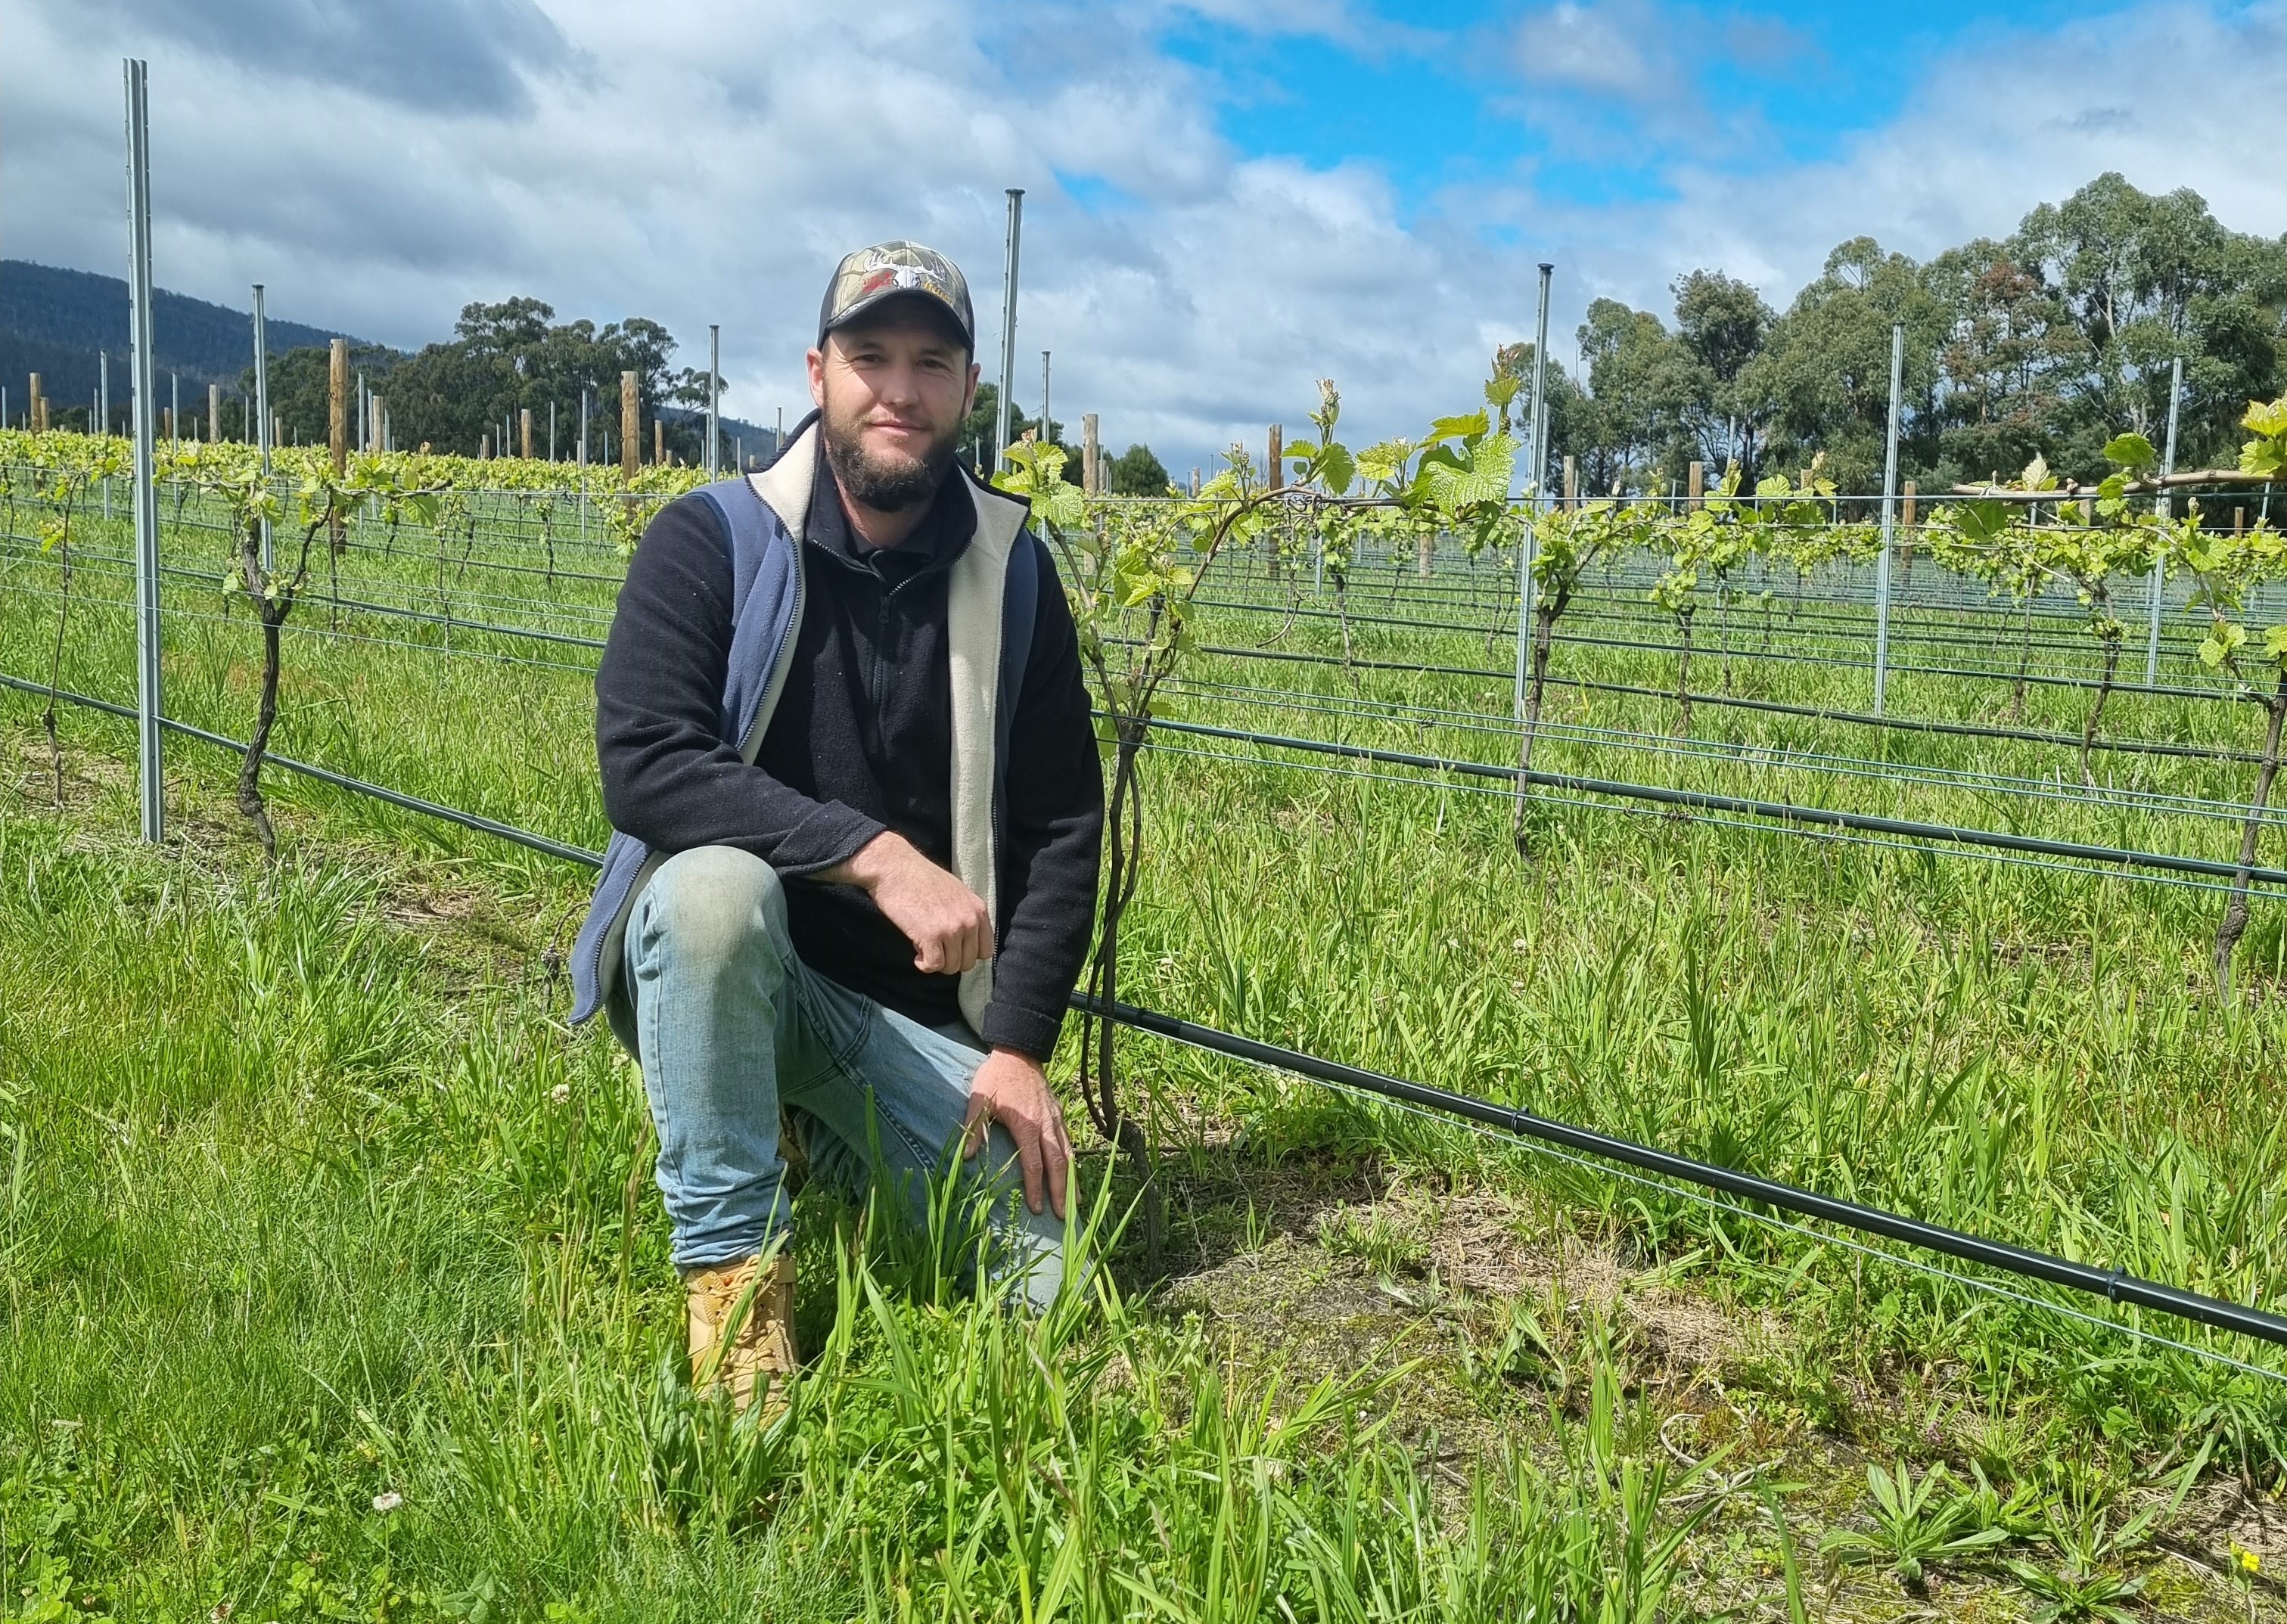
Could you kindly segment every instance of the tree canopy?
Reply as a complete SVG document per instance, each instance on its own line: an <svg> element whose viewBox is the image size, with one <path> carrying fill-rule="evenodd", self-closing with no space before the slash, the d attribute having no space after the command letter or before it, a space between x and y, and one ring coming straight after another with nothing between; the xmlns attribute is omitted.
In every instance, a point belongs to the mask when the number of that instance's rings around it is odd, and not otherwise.
<svg viewBox="0 0 2287 1624"><path fill-rule="evenodd" d="M385 396L395 442L406 449L426 441L439 452L475 455L482 438L526 407L534 411L536 436L542 434L551 404L558 413L558 451L568 455L575 444L582 390L590 390L592 460L603 461L602 433L619 434L621 374L637 372L644 457L649 458L652 424L661 406L703 404L705 373L669 371L677 343L663 325L637 316L603 326L583 319L557 325L552 306L535 298L516 297L495 304L471 303L463 307L454 337L389 364L388 352L373 351L352 361ZM287 430L305 444L323 440L327 433L327 353L313 348L290 351L271 360L272 406ZM697 460L703 432L678 412L667 418L667 444L687 461ZM252 390L250 367L242 386Z"/></svg>
<svg viewBox="0 0 2287 1624"><path fill-rule="evenodd" d="M2036 207L2007 240L1978 239L1920 264L1863 235L1840 244L1784 312L1773 312L1755 288L1714 270L1696 270L1674 281L1672 319L1598 298L1577 331L1584 379L1551 371L1551 457L1578 457L1584 489L1663 492L1683 480L1689 462L1740 462L1750 477L1799 469L1824 452L1828 473L1846 492L1879 488L1886 437L1892 324L1905 326L1901 471L1931 484L1981 479L2042 457L2058 472L2093 481L2108 470L2102 447L2124 430L2164 438L2172 366L2183 363L2179 464L2230 461L2248 400L2276 397L2287 384L2287 242L2231 232L2194 192L2144 194L2117 174L2105 174L2061 203ZM1530 346L1513 346L1500 359L1529 376Z"/></svg>

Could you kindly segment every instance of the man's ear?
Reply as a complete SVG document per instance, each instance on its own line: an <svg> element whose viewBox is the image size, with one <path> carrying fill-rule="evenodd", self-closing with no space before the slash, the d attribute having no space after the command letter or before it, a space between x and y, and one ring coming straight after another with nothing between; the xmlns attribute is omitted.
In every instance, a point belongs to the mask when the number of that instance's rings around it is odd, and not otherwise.
<svg viewBox="0 0 2287 1624"><path fill-rule="evenodd" d="M814 406L822 410L824 406L824 393L825 359L821 349L814 347L806 352L806 363L810 389Z"/></svg>
<svg viewBox="0 0 2287 1624"><path fill-rule="evenodd" d="M981 374L981 364L972 360L968 371L968 379L961 414L964 419L974 407Z"/></svg>

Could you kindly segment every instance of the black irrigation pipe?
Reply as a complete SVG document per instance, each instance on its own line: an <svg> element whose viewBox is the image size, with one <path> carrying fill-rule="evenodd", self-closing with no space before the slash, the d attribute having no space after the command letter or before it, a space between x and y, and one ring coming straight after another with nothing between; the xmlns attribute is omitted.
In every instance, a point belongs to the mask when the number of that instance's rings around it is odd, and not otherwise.
<svg viewBox="0 0 2287 1624"><path fill-rule="evenodd" d="M1521 781L1532 786L1645 801L1694 810L1753 816L1777 821L1935 842L1987 847L2075 862L2141 867L2287 887L2287 870L2240 866L2230 862L2049 840L2005 832L1928 823L1701 792L1517 768L1167 720L1155 720L1154 729L1469 777Z"/></svg>
<svg viewBox="0 0 2287 1624"><path fill-rule="evenodd" d="M1691 703L1879 729L2077 747L2083 742L2078 735L2038 729L2019 729L1987 724L1884 715L1713 693L1692 692ZM2214 762L2259 765L2262 759L2258 753L2161 741L2098 737L2089 742L2093 750L2184 758ZM1552 675L1544 678L1547 685L1674 701L1675 690ZM1392 713L1384 719L1401 722L1415 719ZM1413 710L1402 701L1382 701L1386 704ZM1435 720L1423 720L1419 725L1440 726Z"/></svg>
<svg viewBox="0 0 2287 1624"><path fill-rule="evenodd" d="M2253 1337L2287 1346L2287 1320L2242 1305L1990 1240L1655 1149L1494 1102L1245 1037L1125 1003L1109 1003L1075 990L1070 1006L1140 1031L1258 1065L1346 1087L1601 1157L1660 1176L1999 1270ZM603 855L312 765L273 755L265 758L288 769L423 816L431 816L590 869L600 869ZM161 725L218 747L242 753L241 741L162 717ZM132 720L134 708L59 690L56 698ZM48 686L0 673L0 685L44 697Z"/></svg>
<svg viewBox="0 0 2287 1624"><path fill-rule="evenodd" d="M2006 667L1979 668L1898 663L1890 666L1891 675L1942 676L2026 683L2093 691L2101 684L2085 678L2029 673L2022 676ZM1870 659L1734 647L1727 658L1798 666L1866 669ZM1602 647L1665 656L1681 655L1681 644L1567 633L1555 640L1567 646ZM2115 679L2111 691L2193 699L2233 699L2236 696L2217 690L2153 686ZM1710 661L1725 658L1721 648L1694 643L1692 655ZM1514 637L1514 627L1475 628L1476 635ZM1278 609L1242 608L1242 612L1277 616ZM1482 674L1514 677L1512 673L1487 673ZM1354 624L1364 618L1351 617Z"/></svg>
<svg viewBox="0 0 2287 1624"><path fill-rule="evenodd" d="M273 753L265 753L265 763L415 812L494 836L548 855L592 867L601 867L601 855L494 820ZM247 744L162 714L159 720L162 728L242 755ZM59 700L131 721L139 714L134 707L59 689L53 695ZM47 685L0 673L0 686L45 698L51 691Z"/></svg>
<svg viewBox="0 0 2287 1624"><path fill-rule="evenodd" d="M318 607L331 607L413 620L478 634L522 638L601 650L605 645L604 640L534 627L511 627L404 606L385 605L355 598L335 596L311 581L303 587L298 602ZM161 576L219 587L227 577L178 564L162 564ZM122 555L75 552L74 562L83 565L91 561L122 566L112 573L125 574L133 559ZM324 631L329 629L289 621L286 629ZM407 591L432 590L418 583L403 583ZM28 558L29 548L12 548L5 550ZM592 608L576 608L570 612L591 614L598 611ZM162 608L162 613L178 612Z"/></svg>
<svg viewBox="0 0 2287 1624"><path fill-rule="evenodd" d="M1972 1234L1653 1148L1492 1101L1312 1055L1128 1005L1074 992L1072 1008L1193 1047L1494 1128L1508 1134L1592 1155L1659 1176L2046 1283L2287 1346L2287 1319L2246 1305Z"/></svg>
<svg viewBox="0 0 2287 1624"><path fill-rule="evenodd" d="M1199 598L1194 605L1262 616L1339 620L1356 626L1394 627L1419 632L1438 632L1487 636L1513 636L1514 625L1436 620L1222 598ZM1895 612L1888 640L1893 648L1906 645L1993 650L2006 656L2022 646L2044 653L2095 653L2086 636L2052 635L2048 627L2031 642L2004 645L1998 637L1903 625ZM1823 616L1824 624L1801 625L1813 617L1789 615L1787 626L1770 630L1802 643L1821 638L1848 643L1872 636L1875 623L1871 611L1864 616ZM1663 629L1667 616L1586 604L1576 598L1568 619L1628 628ZM1804 658L1800 653L1725 646L1720 643L1695 647L1694 653L1714 657ZM1577 643L1603 642L1609 646L1674 646L1642 643L1642 639L1597 639L1574 631L1567 632L1565 640ZM1761 611L1742 609L1737 632L1745 639L1765 635L1763 628L1746 618ZM2187 647L2196 641L2171 628L2165 643ZM2013 620L1999 627L2005 631L2015 628Z"/></svg>
<svg viewBox="0 0 2287 1624"><path fill-rule="evenodd" d="M1515 671L1404 661L1346 658L1338 654L1200 644L1203 653L1231 658L1499 680L1503 684L1514 683ZM2117 695L2239 702L2240 695L2221 690L2144 687L2141 683L2116 682L2109 691ZM2015 681L2015 673L1894 665L1890 668L1891 677L1954 676ZM2023 679L2031 685L2092 691L2099 685L2078 679L2030 674ZM1676 652L1675 648L1636 643L1614 644L1643 652ZM1866 662L1806 660L1793 663L1808 665L1843 665L1864 669ZM1591 643L1593 639L1558 638L1554 646ZM1106 639L1130 647L1133 640Z"/></svg>
<svg viewBox="0 0 2287 1624"><path fill-rule="evenodd" d="M1455 587L1400 582L1401 590L1392 594L1382 577L1368 579L1353 571L1349 593L1353 602L1386 607L1403 602L1450 611L1458 605L1497 612L1513 619L1516 606L1512 564L1503 579ZM1752 575L1733 582L1736 607L1749 608L1751 596L1766 592L1791 605L1790 614L1861 620L1872 616L1872 577L1866 577L1798 590L1793 580ZM1915 589L1893 583L1892 612L1954 612L2015 627L2026 609L2023 600L1998 598L1987 590ZM1576 592L1575 603L1642 605L1659 572L1622 571L1584 577ZM2036 627L2045 632L2063 632L2085 625L2085 617L2067 595L2046 590L2031 599ZM1217 572L1228 589L1238 590L1248 603L1302 603L1302 590L1283 580ZM1324 589L1312 587L1311 596L1326 596Z"/></svg>
<svg viewBox="0 0 2287 1624"><path fill-rule="evenodd" d="M476 569L545 576L554 580L577 580L617 586L624 583L624 574L609 575L560 567L552 569L542 564L518 564L474 556L447 559L449 565L457 570ZM433 565L434 557L408 547L384 546L368 540L347 540L346 549L368 553L392 560ZM560 537L555 543L560 549L574 544Z"/></svg>

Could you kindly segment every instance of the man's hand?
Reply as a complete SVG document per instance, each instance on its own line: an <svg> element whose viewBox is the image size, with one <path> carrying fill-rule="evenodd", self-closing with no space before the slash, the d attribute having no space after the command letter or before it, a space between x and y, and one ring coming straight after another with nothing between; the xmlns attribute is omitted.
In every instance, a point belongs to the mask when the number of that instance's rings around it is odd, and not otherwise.
<svg viewBox="0 0 2287 1624"><path fill-rule="evenodd" d="M1035 1215L1041 1211L1044 1184L1048 1202L1059 1220L1065 1217L1067 1186L1072 1152L1061 1109L1039 1060L1015 1050L995 1047L972 1080L965 1131L964 1158L973 1158L986 1139L988 1121L998 1121L1016 1141L1027 1205Z"/></svg>
<svg viewBox="0 0 2287 1624"><path fill-rule="evenodd" d="M955 876L936 864L897 832L884 831L843 863L823 872L824 879L859 886L871 895L879 910L914 943L916 967L923 973L957 974L992 957L995 946L987 905Z"/></svg>

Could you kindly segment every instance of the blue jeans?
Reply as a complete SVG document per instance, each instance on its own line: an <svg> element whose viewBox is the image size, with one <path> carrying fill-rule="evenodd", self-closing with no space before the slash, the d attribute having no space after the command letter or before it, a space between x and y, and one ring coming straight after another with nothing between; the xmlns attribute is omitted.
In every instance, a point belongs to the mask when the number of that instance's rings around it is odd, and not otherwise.
<svg viewBox="0 0 2287 1624"><path fill-rule="evenodd" d="M957 1150L973 1078L986 1053L964 1024L933 1030L809 969L794 952L779 878L764 860L730 847L703 847L677 854L660 866L635 903L625 933L621 986L609 1010L613 1029L638 1059L660 1142L655 1174L673 1230L673 1261L686 1271L758 1254L789 1221L779 1138L782 1106L796 1117L812 1175L849 1195L887 1176L917 1219L924 1216L932 1179ZM1025 1207L1014 1140L996 1123L963 1179L992 1197L996 1280L1039 1306L1054 1300L1062 1280L1064 1224L1045 1205L1038 1216Z"/></svg>

